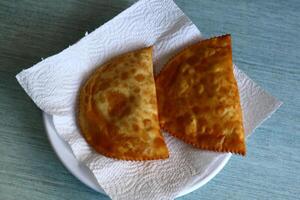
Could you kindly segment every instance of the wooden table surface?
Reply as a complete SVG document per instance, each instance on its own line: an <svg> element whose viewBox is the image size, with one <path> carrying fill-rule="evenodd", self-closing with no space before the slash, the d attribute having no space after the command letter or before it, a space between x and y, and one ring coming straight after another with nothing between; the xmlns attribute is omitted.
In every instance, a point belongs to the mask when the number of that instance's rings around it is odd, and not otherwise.
<svg viewBox="0 0 300 200"><path fill-rule="evenodd" d="M235 63L253 79L269 92L284 102L283 106L268 120L256 130L252 137L247 141L248 153L246 157L234 156L222 171L215 178L202 188L181 198L194 200L205 199L300 199L300 38L300 2L296 0L280 1L281 0L265 1L254 0L250 1L226 0L213 1L207 0L177 0L175 1L199 28L205 37L227 33L231 33L233 38L233 54ZM58 199L86 200L97 199L105 200L109 198L92 190L84 185L68 172L57 158L47 139L42 120L42 113L34 104L17 83L15 75L24 68L30 67L41 59L57 53L82 37L86 31L90 32L132 4L134 0L64 0L39 1L35 0L0 0L0 196L1 200L23 199L38 200L43 199L47 200Z"/></svg>

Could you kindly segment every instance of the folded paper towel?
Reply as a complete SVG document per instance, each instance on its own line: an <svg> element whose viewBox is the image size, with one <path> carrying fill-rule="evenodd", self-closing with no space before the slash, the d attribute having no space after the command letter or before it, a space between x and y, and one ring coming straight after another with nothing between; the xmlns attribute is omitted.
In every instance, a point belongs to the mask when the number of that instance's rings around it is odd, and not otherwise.
<svg viewBox="0 0 300 200"><path fill-rule="evenodd" d="M154 60L155 72L159 71L166 61L180 49L185 46L201 39L201 34L197 28L171 0L141 0L136 3L108 22L83 38L75 44L61 52L42 61L30 68L22 71L17 76L18 81L35 103L45 112L53 116L54 124L59 134L70 146L76 158L81 162L85 163L95 176L99 184L112 199L174 199L180 191L188 187L197 179L205 174L215 161L228 155L226 154L198 150L164 133L170 153L170 158L166 160L139 162L128 162L111 159L98 154L91 149L79 132L75 118L75 110L78 91L83 80L99 65L113 57L129 51L147 46L154 45ZM260 88L242 72L235 67L235 76L238 83L244 115L244 124L247 136L265 119L280 106L280 102Z"/></svg>

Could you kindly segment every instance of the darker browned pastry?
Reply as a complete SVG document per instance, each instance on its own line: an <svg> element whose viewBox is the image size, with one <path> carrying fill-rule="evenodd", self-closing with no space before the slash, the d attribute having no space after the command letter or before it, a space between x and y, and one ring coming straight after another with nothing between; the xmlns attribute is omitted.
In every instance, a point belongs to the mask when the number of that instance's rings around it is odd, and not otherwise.
<svg viewBox="0 0 300 200"><path fill-rule="evenodd" d="M233 69L231 43L231 39L230 35L226 35L201 41L185 49L169 61L156 79L156 84L158 101L159 117L161 127L172 135L198 148L223 152L233 152L245 155L246 151L245 146L244 132L238 87L233 73Z"/></svg>

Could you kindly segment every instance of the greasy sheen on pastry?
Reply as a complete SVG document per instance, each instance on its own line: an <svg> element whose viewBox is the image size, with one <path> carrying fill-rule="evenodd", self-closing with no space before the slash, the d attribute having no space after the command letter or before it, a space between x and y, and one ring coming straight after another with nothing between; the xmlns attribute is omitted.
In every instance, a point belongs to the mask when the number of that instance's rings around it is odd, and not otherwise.
<svg viewBox="0 0 300 200"><path fill-rule="evenodd" d="M172 135L200 149L211 150L221 152L231 152L245 155L246 151L241 107L238 89L236 81L233 72L231 41L230 35L226 35L201 41L183 50L169 61L156 78L156 84L158 101L159 117L161 128L168 132Z"/></svg>
<svg viewBox="0 0 300 200"><path fill-rule="evenodd" d="M162 159L168 158L169 154L163 137L160 132L155 84L153 72L152 55L152 47L148 47L140 50L124 54L111 60L100 67L92 74L84 84L80 91L78 120L81 131L87 142L99 153L108 157L124 160L133 160L131 161Z"/></svg>

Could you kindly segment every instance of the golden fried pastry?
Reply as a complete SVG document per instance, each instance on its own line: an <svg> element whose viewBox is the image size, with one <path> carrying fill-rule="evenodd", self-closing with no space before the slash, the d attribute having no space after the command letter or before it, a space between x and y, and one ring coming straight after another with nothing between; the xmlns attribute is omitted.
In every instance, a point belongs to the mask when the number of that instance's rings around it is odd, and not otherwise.
<svg viewBox="0 0 300 200"><path fill-rule="evenodd" d="M80 93L79 113L78 118L81 131L87 142L98 152L108 157L125 160L151 160L168 158L168 150L164 140L161 134L157 114L158 116L155 84L153 75L152 54L152 47L147 48L124 54L111 60L99 68L92 74L81 88Z"/></svg>
<svg viewBox="0 0 300 200"><path fill-rule="evenodd" d="M198 148L222 152L232 152L244 155L246 154L245 146L243 125L239 94L237 84L233 73L233 69L231 45L231 39L230 35L226 35L201 41L185 49L169 61L160 73L156 79L156 84L158 101L159 117L161 127L172 135Z"/></svg>

